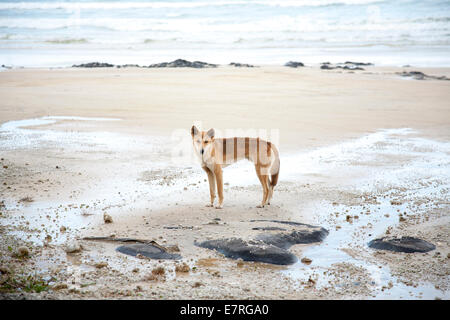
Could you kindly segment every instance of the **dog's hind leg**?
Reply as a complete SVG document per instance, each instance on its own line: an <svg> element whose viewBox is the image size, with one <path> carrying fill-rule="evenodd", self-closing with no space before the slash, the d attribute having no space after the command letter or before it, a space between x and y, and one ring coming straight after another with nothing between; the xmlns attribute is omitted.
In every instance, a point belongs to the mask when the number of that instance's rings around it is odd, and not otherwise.
<svg viewBox="0 0 450 320"><path fill-rule="evenodd" d="M208 207L213 207L215 198L215 187L216 181L214 173L207 167L202 167L203 170L207 173L208 177L209 184L210 190L210 204L206 205Z"/></svg>
<svg viewBox="0 0 450 320"><path fill-rule="evenodd" d="M269 189L269 176L261 173L261 167L257 165L255 165L256 173L260 181L263 188L263 198L261 203L262 204L256 207L262 208L267 203L270 190Z"/></svg>
<svg viewBox="0 0 450 320"><path fill-rule="evenodd" d="M269 189L267 203L267 205L270 205L270 201L271 201L273 195L273 191L274 187L271 185L270 180L268 184Z"/></svg>

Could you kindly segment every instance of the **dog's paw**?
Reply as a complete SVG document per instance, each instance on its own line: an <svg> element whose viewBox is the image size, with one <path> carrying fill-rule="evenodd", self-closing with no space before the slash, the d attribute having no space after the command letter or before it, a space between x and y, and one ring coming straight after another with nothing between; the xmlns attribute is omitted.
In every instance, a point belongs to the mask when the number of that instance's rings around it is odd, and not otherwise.
<svg viewBox="0 0 450 320"><path fill-rule="evenodd" d="M212 207L215 205L211 204L206 204L205 207Z"/></svg>
<svg viewBox="0 0 450 320"><path fill-rule="evenodd" d="M264 205L257 205L256 208L264 208Z"/></svg>
<svg viewBox="0 0 450 320"><path fill-rule="evenodd" d="M223 205L218 205L214 207L217 209L222 209L223 207Z"/></svg>

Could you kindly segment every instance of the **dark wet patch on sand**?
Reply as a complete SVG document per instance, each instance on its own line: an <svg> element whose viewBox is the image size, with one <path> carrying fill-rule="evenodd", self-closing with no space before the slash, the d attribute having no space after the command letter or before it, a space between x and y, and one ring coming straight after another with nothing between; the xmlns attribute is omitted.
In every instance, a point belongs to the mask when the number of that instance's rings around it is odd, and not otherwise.
<svg viewBox="0 0 450 320"><path fill-rule="evenodd" d="M291 225L292 230L271 226L254 227L253 230L262 230L267 231L256 236L255 239L247 240L236 238L231 238L210 240L194 244L200 247L216 250L229 258L236 259L241 259L245 261L254 261L280 265L287 265L295 263L298 259L295 255L287 250L293 245L320 242L327 236L328 232L325 228L290 221L268 220L251 220L251 222L263 222L267 224L276 223ZM270 231L283 231L274 233Z"/></svg>
<svg viewBox="0 0 450 320"><path fill-rule="evenodd" d="M177 260L182 258L179 254L175 254L169 253L159 247L146 243L137 243L135 244L129 244L117 247L116 251L129 255L139 257L143 256L152 259L164 259Z"/></svg>
<svg viewBox="0 0 450 320"><path fill-rule="evenodd" d="M403 237L399 238L385 238L375 239L369 242L368 247L381 250L387 250L397 252L402 252L409 253L420 252L424 253L435 249L435 245L424 240L412 237Z"/></svg>

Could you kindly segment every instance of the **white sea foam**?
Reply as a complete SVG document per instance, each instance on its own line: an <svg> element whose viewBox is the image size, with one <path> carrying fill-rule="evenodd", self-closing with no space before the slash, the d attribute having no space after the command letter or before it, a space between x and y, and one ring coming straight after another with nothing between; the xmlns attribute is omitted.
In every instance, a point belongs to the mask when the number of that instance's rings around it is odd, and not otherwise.
<svg viewBox="0 0 450 320"><path fill-rule="evenodd" d="M197 50L197 59L205 61L204 55L212 56L216 62L221 57L229 57L236 61L245 59L248 63L284 63L290 59L307 59L314 56L319 61L339 62L331 59L338 51L345 55L344 59L365 58L378 59L370 61L387 65L443 66L450 65L448 52L450 45L450 2L443 0L424 2L419 0L403 1L345 0L314 0L296 1L266 0L244 1L238 0L200 1L158 1L154 2L124 1L88 1L71 2L38 0L30 2L0 2L0 62L16 66L47 66L53 59L53 66L61 66L63 57L79 56L82 50L85 60L69 60L66 66L83 62L91 62L98 50L103 50L102 60L110 61L119 51L130 58L123 63L139 63L134 56L161 57L160 63L173 56L187 58L186 54Z"/></svg>
<svg viewBox="0 0 450 320"><path fill-rule="evenodd" d="M250 4L277 7L294 7L317 6L342 5L362 5L385 2L382 0L323 0L277 1L237 1L202 1L166 2L162 1L150 2L6 2L0 3L0 10L13 9L29 10L44 9L63 9L67 10L84 9L108 10L109 9L120 9L159 8L195 8L211 6L238 6Z"/></svg>
<svg viewBox="0 0 450 320"><path fill-rule="evenodd" d="M282 15L257 19L250 21L236 21L232 23L228 20L224 20L217 17L179 19L179 15L173 14L171 19L139 18L101 18L97 17L87 18L42 18L38 19L22 18L6 18L0 19L0 28L21 28L50 30L73 27L89 27L104 28L119 31L179 31L184 33L197 32L205 32L204 27L208 28L207 33L220 32L234 32L257 33L262 32L269 35L295 38L295 33L330 32L345 32L352 31L357 32L378 31L385 31L395 30L396 34L401 31L407 32L415 31L417 36L428 31L438 32L442 30L448 30L449 21L444 20L431 23L423 23L392 19L388 22L344 21L338 24L327 19L309 18L301 15L295 16ZM337 42L343 34L337 34ZM259 38L274 38L272 37L263 37L259 34ZM274 33L279 31L281 34Z"/></svg>

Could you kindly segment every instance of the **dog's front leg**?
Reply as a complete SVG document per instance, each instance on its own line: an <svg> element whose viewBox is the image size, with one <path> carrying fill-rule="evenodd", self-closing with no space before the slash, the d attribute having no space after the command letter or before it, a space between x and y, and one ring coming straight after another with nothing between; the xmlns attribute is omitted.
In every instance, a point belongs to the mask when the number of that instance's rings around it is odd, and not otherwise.
<svg viewBox="0 0 450 320"><path fill-rule="evenodd" d="M213 172L207 167L206 166L201 168L207 173L208 177L209 184L210 190L210 204L205 206L209 207L213 207L215 198L215 176Z"/></svg>
<svg viewBox="0 0 450 320"><path fill-rule="evenodd" d="M219 202L216 208L219 209L223 208L223 199L224 201L223 192L223 184L222 169L221 165L217 165L217 163L214 167L214 172L217 185L217 191L219 199Z"/></svg>

